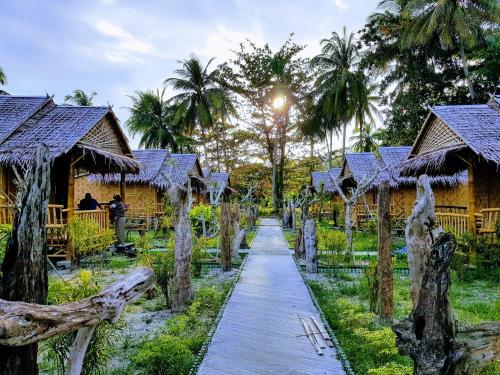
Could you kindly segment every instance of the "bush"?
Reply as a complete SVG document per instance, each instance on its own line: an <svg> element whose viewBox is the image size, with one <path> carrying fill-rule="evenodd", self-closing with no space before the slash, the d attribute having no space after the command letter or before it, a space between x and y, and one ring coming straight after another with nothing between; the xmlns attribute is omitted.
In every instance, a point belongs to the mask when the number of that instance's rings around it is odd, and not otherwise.
<svg viewBox="0 0 500 375"><path fill-rule="evenodd" d="M156 282L165 298L166 307L171 308L171 280L173 276L175 259L174 250L172 249L168 249L160 252L143 252L139 258L139 264L152 269L156 277Z"/></svg>
<svg viewBox="0 0 500 375"><path fill-rule="evenodd" d="M115 234L113 229L101 229L98 224L91 220L86 219L72 218L68 225L68 232L70 236L73 248L73 250L77 256L86 255L91 255L108 249L115 241Z"/></svg>
<svg viewBox="0 0 500 375"><path fill-rule="evenodd" d="M212 206L207 204L202 204L195 206L191 209L190 214L193 232L198 236L203 236L203 219L205 222L205 227L207 234L215 231L213 227L214 223L212 217ZM220 217L220 209L217 209L216 214L216 219L219 223Z"/></svg>
<svg viewBox="0 0 500 375"><path fill-rule="evenodd" d="M194 277L200 277L201 273L202 264L203 260L204 260L213 256L207 251L210 240L206 237L199 237L194 239L193 243L192 254L192 272Z"/></svg>
<svg viewBox="0 0 500 375"><path fill-rule="evenodd" d="M459 280L473 280L479 278L497 277L497 271L500 267L500 250L498 245L488 243L484 236L477 236L466 232L457 238L457 246L452 261L452 267L455 271Z"/></svg>
<svg viewBox="0 0 500 375"><path fill-rule="evenodd" d="M107 362L111 356L111 349L115 346L118 339L117 330L120 329L120 324L115 325L105 322L101 322L97 327L93 334L84 357L82 370L82 374L93 374L102 372L105 369ZM79 300L99 293L103 286L98 282L91 271L85 270L81 270L76 281L71 283L57 279L50 282L48 290L48 304L60 304ZM41 342L42 351L46 353L48 359L56 369L57 373L61 375L65 373L65 366L76 335L76 331L71 333L63 334Z"/></svg>
<svg viewBox="0 0 500 375"><path fill-rule="evenodd" d="M140 235L134 238L134 245L137 249L145 251L151 250L152 249L154 244L155 236L154 232L149 231L145 233L143 234L145 235Z"/></svg>
<svg viewBox="0 0 500 375"><path fill-rule="evenodd" d="M409 375L413 374L413 367L391 362L387 363L384 366L368 370L367 375Z"/></svg>
<svg viewBox="0 0 500 375"><path fill-rule="evenodd" d="M151 375L179 375L188 374L194 362L195 357L192 353L183 343L181 339L170 335L160 335L154 339L143 343L139 348L137 353L132 359L136 367L141 373Z"/></svg>
<svg viewBox="0 0 500 375"><path fill-rule="evenodd" d="M270 217L275 216L273 212L273 208L271 207L267 207L259 206L258 209L258 216L263 217Z"/></svg>
<svg viewBox="0 0 500 375"><path fill-rule="evenodd" d="M9 240L12 229L12 225L8 224L3 224L1 225L0 226L0 266L3 262L3 260L5 253L7 244Z"/></svg>

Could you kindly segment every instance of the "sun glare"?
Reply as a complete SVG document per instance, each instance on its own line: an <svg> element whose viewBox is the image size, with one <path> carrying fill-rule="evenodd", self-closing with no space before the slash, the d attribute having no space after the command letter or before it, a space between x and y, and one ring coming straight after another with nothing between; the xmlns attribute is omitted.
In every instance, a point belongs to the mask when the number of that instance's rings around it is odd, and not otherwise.
<svg viewBox="0 0 500 375"><path fill-rule="evenodd" d="M285 102L285 98L281 96L277 96L279 97L274 98L272 105L274 109L280 109L284 106Z"/></svg>

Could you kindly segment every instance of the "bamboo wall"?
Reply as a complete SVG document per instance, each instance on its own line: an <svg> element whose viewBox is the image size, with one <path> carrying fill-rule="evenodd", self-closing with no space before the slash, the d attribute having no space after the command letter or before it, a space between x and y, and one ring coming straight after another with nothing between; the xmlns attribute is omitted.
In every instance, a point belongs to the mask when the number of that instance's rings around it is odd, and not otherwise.
<svg viewBox="0 0 500 375"><path fill-rule="evenodd" d="M476 212L478 212L482 209L487 208L500 208L500 171L494 166L489 165L485 163L483 163L474 168L475 190Z"/></svg>

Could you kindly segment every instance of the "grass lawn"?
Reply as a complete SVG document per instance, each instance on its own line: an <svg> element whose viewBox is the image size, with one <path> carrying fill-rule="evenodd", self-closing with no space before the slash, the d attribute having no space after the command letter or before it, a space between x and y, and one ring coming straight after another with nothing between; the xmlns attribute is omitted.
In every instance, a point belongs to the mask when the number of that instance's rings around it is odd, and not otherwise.
<svg viewBox="0 0 500 375"><path fill-rule="evenodd" d="M372 375L383 374L411 374L412 361L408 358L398 354L395 342L395 336L389 327L381 325L374 314L369 312L369 291L366 279L362 276L341 275L337 277L325 277L320 281L308 281L342 347L346 353L356 374L368 374ZM461 324L468 325L491 320L500 320L500 287L493 281L477 280L472 282L463 282L453 281L451 289L451 298L456 317ZM411 303L409 291L410 282L408 277L395 276L394 283L394 295L395 319L401 319L407 317L411 310ZM487 375L497 374L500 366L498 362L482 370L481 374Z"/></svg>

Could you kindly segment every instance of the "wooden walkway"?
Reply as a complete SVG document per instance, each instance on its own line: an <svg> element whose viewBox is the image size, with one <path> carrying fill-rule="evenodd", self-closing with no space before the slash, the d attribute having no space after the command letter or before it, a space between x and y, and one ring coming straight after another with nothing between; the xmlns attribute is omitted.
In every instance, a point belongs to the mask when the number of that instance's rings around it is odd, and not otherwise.
<svg viewBox="0 0 500 375"><path fill-rule="evenodd" d="M336 359L334 348L324 349L324 356L319 356L304 333L299 317L319 316L288 249L277 221L273 219L263 219L240 279L231 297L204 359L197 374L215 375L286 374L344 374L340 361Z"/></svg>

